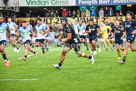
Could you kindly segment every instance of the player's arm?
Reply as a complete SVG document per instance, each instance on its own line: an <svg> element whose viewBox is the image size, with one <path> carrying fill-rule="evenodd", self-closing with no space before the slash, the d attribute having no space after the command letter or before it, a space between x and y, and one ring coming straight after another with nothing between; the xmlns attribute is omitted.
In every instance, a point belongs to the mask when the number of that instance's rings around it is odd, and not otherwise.
<svg viewBox="0 0 136 91"><path fill-rule="evenodd" d="M64 32L62 30L61 33L59 37L58 38L59 41L61 41L61 40L64 36Z"/></svg>
<svg viewBox="0 0 136 91"><path fill-rule="evenodd" d="M87 25L85 31L87 33L91 33L91 30L90 32Z"/></svg>
<svg viewBox="0 0 136 91"><path fill-rule="evenodd" d="M63 44L68 41L72 39L72 33L68 33L67 36L67 38L63 41L60 43Z"/></svg>
<svg viewBox="0 0 136 91"><path fill-rule="evenodd" d="M121 40L123 40L126 34L126 31L123 31L123 36L122 34Z"/></svg>
<svg viewBox="0 0 136 91"><path fill-rule="evenodd" d="M97 24L97 36L101 35L100 34L100 28Z"/></svg>
<svg viewBox="0 0 136 91"><path fill-rule="evenodd" d="M35 37L37 37L35 33L34 34L33 30L30 30L30 33Z"/></svg>
<svg viewBox="0 0 136 91"><path fill-rule="evenodd" d="M113 38L114 34L114 27L111 32L112 34L111 33L111 38Z"/></svg>
<svg viewBox="0 0 136 91"><path fill-rule="evenodd" d="M12 39L11 34L11 33L10 29L7 29L10 39Z"/></svg>

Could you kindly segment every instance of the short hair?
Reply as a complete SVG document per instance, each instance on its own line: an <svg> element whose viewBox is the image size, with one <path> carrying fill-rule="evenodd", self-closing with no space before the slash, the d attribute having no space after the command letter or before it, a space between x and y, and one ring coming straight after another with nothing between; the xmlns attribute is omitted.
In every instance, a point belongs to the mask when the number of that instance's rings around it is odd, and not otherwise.
<svg viewBox="0 0 136 91"><path fill-rule="evenodd" d="M93 22L93 19L90 19L88 20Z"/></svg>
<svg viewBox="0 0 136 91"><path fill-rule="evenodd" d="M21 22L24 23L26 23L26 21Z"/></svg>
<svg viewBox="0 0 136 91"><path fill-rule="evenodd" d="M130 11L127 12L127 14L131 14L129 15L133 17L134 15L134 13Z"/></svg>

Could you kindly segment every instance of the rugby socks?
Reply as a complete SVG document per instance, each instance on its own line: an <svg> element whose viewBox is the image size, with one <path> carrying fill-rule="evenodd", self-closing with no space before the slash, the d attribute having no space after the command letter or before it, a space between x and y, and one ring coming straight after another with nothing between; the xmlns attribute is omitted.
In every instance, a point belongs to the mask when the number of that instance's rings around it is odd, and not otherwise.
<svg viewBox="0 0 136 91"><path fill-rule="evenodd" d="M4 51L2 54L3 59L8 61L7 56L6 58L6 53Z"/></svg>
<svg viewBox="0 0 136 91"><path fill-rule="evenodd" d="M125 62L126 57L125 55L122 61Z"/></svg>
<svg viewBox="0 0 136 91"><path fill-rule="evenodd" d="M26 58L27 58L27 55L23 56Z"/></svg>
<svg viewBox="0 0 136 91"><path fill-rule="evenodd" d="M45 49L43 48L42 47L42 52L45 53Z"/></svg>
<svg viewBox="0 0 136 91"><path fill-rule="evenodd" d="M37 52L34 51L33 53L35 54Z"/></svg>
<svg viewBox="0 0 136 91"><path fill-rule="evenodd" d="M63 62L60 61L58 65L60 66L58 67L61 67Z"/></svg>
<svg viewBox="0 0 136 91"><path fill-rule="evenodd" d="M121 55L118 56L121 57Z"/></svg>
<svg viewBox="0 0 136 91"><path fill-rule="evenodd" d="M91 56L87 57L90 59L93 57Z"/></svg>

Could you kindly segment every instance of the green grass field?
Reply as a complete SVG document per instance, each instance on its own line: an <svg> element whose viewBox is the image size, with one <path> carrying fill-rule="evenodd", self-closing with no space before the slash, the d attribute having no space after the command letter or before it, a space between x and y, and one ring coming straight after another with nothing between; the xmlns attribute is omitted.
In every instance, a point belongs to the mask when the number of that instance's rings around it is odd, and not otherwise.
<svg viewBox="0 0 136 91"><path fill-rule="evenodd" d="M92 65L89 60L85 58L77 57L77 56L73 50L72 50L67 54L66 59L63 64L61 70L56 69L52 67L52 64L55 64L59 62L60 57L62 49L63 48L59 48L49 49L52 50L48 52L47 51L45 56L41 56L41 50L38 48L34 49L37 51L37 59L33 56L29 57L26 62L17 58L19 58L24 56L24 51L21 49L20 53L16 53L10 48L6 48L6 50L8 58L11 62L11 64L9 68L4 67L4 62L1 56L0 61L0 91L135 91L136 89L136 53L129 50L129 53L125 64L124 65L117 63L118 59L117 60L118 57L116 53L116 50L112 51L110 49L107 53L103 48L101 53L96 52L98 53L95 57L95 63L96 64ZM81 50L84 52L89 54L90 52L85 50L84 46ZM3 80L5 79L12 79L10 80ZM22 79L29 79L27 80L20 80ZM30 79L37 79L35 80L28 80ZM29 53L30 56L33 53Z"/></svg>

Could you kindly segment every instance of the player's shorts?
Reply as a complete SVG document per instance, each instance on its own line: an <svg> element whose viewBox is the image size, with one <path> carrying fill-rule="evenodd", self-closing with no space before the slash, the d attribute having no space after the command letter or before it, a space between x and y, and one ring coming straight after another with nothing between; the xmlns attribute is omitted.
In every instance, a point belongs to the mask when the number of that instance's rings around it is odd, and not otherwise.
<svg viewBox="0 0 136 91"><path fill-rule="evenodd" d="M111 33L108 38L108 39L112 39L111 35L112 37Z"/></svg>
<svg viewBox="0 0 136 91"><path fill-rule="evenodd" d="M39 42L44 44L45 43L45 39L36 39L36 42Z"/></svg>
<svg viewBox="0 0 136 91"><path fill-rule="evenodd" d="M102 35L103 40L104 39L108 39L108 35Z"/></svg>
<svg viewBox="0 0 136 91"><path fill-rule="evenodd" d="M79 35L79 38L87 39L87 36L83 35Z"/></svg>
<svg viewBox="0 0 136 91"><path fill-rule="evenodd" d="M127 36L126 40L128 40L126 41L132 44L134 43L135 39L135 35L130 35L132 36Z"/></svg>
<svg viewBox="0 0 136 91"><path fill-rule="evenodd" d="M12 39L13 38L16 37L16 34L11 34Z"/></svg>
<svg viewBox="0 0 136 91"><path fill-rule="evenodd" d="M123 44L123 40L117 39L115 39L115 44L119 44L119 45Z"/></svg>
<svg viewBox="0 0 136 91"><path fill-rule="evenodd" d="M33 36L31 33L30 35L31 39Z"/></svg>
<svg viewBox="0 0 136 91"><path fill-rule="evenodd" d="M89 41L91 44L93 40L96 41L97 41L97 37L95 35L91 37L89 37Z"/></svg>
<svg viewBox="0 0 136 91"><path fill-rule="evenodd" d="M66 43L64 47L65 51L67 51L68 52L70 47L70 49L71 49L75 49L73 50L77 53L79 53L81 48L81 44L79 43Z"/></svg>
<svg viewBox="0 0 136 91"><path fill-rule="evenodd" d="M31 42L31 40L27 40L22 44L30 44Z"/></svg>
<svg viewBox="0 0 136 91"><path fill-rule="evenodd" d="M7 41L6 43L6 40L1 40L0 43L0 45L3 45L1 44L6 45Z"/></svg>

